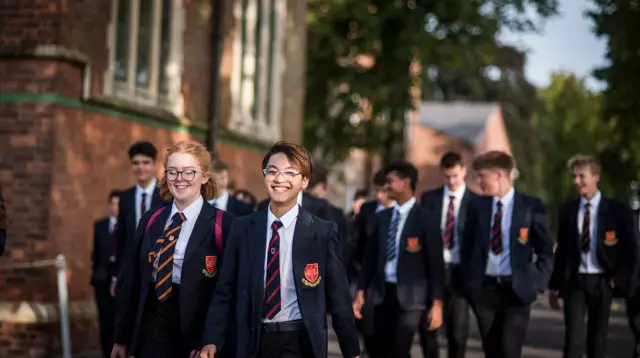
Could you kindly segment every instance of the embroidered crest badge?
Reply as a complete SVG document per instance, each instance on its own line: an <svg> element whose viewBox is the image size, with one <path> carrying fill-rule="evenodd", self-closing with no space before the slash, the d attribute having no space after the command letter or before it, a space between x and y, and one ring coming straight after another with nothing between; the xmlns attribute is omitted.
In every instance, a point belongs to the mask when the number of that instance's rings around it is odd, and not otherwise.
<svg viewBox="0 0 640 358"><path fill-rule="evenodd" d="M408 252L412 253L416 253L417 252L421 249L418 237L409 237L407 240L407 244L406 248Z"/></svg>
<svg viewBox="0 0 640 358"><path fill-rule="evenodd" d="M528 228L520 228L520 235L518 239L518 241L522 244L527 244L528 242Z"/></svg>
<svg viewBox="0 0 640 358"><path fill-rule="evenodd" d="M303 284L309 287L316 287L320 283L321 279L319 275L319 268L318 263L313 263L311 264L307 264L304 271L304 276L302 279Z"/></svg>
<svg viewBox="0 0 640 358"><path fill-rule="evenodd" d="M210 278L214 277L217 273L217 256L205 256L205 267L202 271L205 276Z"/></svg>
<svg viewBox="0 0 640 358"><path fill-rule="evenodd" d="M617 242L615 231L607 231L605 234L605 238L604 243L605 245L610 246L615 245Z"/></svg>

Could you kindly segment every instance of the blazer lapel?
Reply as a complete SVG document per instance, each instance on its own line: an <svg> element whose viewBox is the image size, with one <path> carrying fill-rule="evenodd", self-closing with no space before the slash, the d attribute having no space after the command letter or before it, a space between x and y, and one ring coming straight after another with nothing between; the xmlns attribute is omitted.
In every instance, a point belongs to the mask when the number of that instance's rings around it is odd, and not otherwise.
<svg viewBox="0 0 640 358"><path fill-rule="evenodd" d="M419 207L418 205L414 205L410 210L407 216L403 226L400 238L399 247L398 253L400 254L404 251L402 248L406 247L408 238L408 233L413 232L413 223L415 222L415 218L418 213Z"/></svg>
<svg viewBox="0 0 640 358"><path fill-rule="evenodd" d="M305 209L300 208L294 231L293 242L293 247L292 266L296 290L298 297L301 297L300 286L304 273L304 269L309 262L307 254L309 251L309 245L313 243L308 237L311 232L310 227L313 221L312 217L307 213Z"/></svg>
<svg viewBox="0 0 640 358"><path fill-rule="evenodd" d="M197 218L192 232L187 244L184 259L185 266L190 262L190 258L202 244L205 239L210 238L207 234L211 232L212 227L211 218L214 216L215 210L205 199L200 213Z"/></svg>
<svg viewBox="0 0 640 358"><path fill-rule="evenodd" d="M155 248L155 241L163 237L164 230L171 211L171 206L166 206L163 210L154 220L154 221L143 238L141 254L145 260L148 256L149 252ZM149 275L142 276L151 278L150 274L152 267L153 261L147 266L149 270Z"/></svg>
<svg viewBox="0 0 640 358"><path fill-rule="evenodd" d="M514 193L513 204L509 237L509 241L511 256L510 254L512 268L514 266L514 247L516 240L518 240L520 236L520 231L527 212L527 208L525 207L524 202L521 195L517 193Z"/></svg>
<svg viewBox="0 0 640 358"><path fill-rule="evenodd" d="M573 205L571 212L569 226L571 230L569 238L573 244L574 247L579 256L580 255L581 249L580 234L578 220L578 216L580 208L580 200L576 200Z"/></svg>
<svg viewBox="0 0 640 358"><path fill-rule="evenodd" d="M393 209L385 209L380 215L381 220L377 220L379 224L378 241L379 249L378 251L383 258L384 263L384 257L386 254L386 243L388 239L390 226L393 215Z"/></svg>
<svg viewBox="0 0 640 358"><path fill-rule="evenodd" d="M597 226L597 231L596 235L597 235L596 241L599 249L604 246L605 232L606 228L605 223L606 214L608 210L608 203L607 199L601 196L600 202L598 207Z"/></svg>
<svg viewBox="0 0 640 358"><path fill-rule="evenodd" d="M252 278L254 290L254 295L255 302L260 302L260 308L264 297L264 278L267 237L267 225L268 209L264 209L258 212L260 214L253 217L253 221L251 225L247 230L248 239L250 250L250 262L252 269Z"/></svg>
<svg viewBox="0 0 640 358"><path fill-rule="evenodd" d="M485 209L480 211L479 215L482 220L480 220L481 237L484 241L484 245L482 245L484 257L488 254L490 248L491 242L491 234L493 222L493 197L485 197L483 205Z"/></svg>
<svg viewBox="0 0 640 358"><path fill-rule="evenodd" d="M458 220L457 224L458 230L458 236L461 237L461 236L464 231L464 226L466 219L466 207L467 207L470 195L468 189L465 189L465 191L462 197L460 204L458 215Z"/></svg>
<svg viewBox="0 0 640 358"><path fill-rule="evenodd" d="M447 215L443 212L444 196L444 187L437 191L437 198L433 202L432 210L435 214L433 217L435 227L440 228L441 236L445 233L442 232L441 224L443 215Z"/></svg>

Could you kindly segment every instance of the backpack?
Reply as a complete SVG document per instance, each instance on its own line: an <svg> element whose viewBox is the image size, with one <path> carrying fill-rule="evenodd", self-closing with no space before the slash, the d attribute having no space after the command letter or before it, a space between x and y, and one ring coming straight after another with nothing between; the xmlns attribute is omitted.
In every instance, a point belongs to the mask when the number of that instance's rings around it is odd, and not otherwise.
<svg viewBox="0 0 640 358"><path fill-rule="evenodd" d="M222 251L222 220L223 210L217 210L215 222L215 244L220 254ZM145 228L145 233L149 229L151 225L155 220L164 210L167 207L165 206L158 209L153 213L148 222Z"/></svg>

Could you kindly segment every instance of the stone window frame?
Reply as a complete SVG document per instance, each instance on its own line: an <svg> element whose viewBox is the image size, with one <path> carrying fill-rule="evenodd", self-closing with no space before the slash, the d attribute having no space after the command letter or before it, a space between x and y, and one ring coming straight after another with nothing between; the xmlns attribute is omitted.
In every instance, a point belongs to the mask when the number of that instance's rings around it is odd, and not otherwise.
<svg viewBox="0 0 640 358"><path fill-rule="evenodd" d="M265 142L281 140L282 85L286 59L284 52L284 30L286 22L287 0L236 0L233 9L234 23L233 64L231 78L231 114L228 127L230 131ZM258 36L260 40L256 44Z"/></svg>
<svg viewBox="0 0 640 358"><path fill-rule="evenodd" d="M183 55L183 39L185 28L185 12L182 0L116 0L111 0L111 15L108 30L108 36L107 43L109 56L108 65L104 75L104 86L103 91L107 95L132 104L163 109L177 116L182 116L184 112L184 100L181 89L184 62ZM142 1L148 1L151 5L151 24L148 72L148 84L138 84L136 80L138 59L138 45L140 5ZM122 79L116 77L116 60L118 29L118 20L119 6L124 4L129 6L128 28L129 32L126 49L126 77ZM171 15L169 21L169 47L165 57L164 73L165 77L165 91L160 91L159 86L161 79L162 55L161 50L163 10L166 1L171 5Z"/></svg>

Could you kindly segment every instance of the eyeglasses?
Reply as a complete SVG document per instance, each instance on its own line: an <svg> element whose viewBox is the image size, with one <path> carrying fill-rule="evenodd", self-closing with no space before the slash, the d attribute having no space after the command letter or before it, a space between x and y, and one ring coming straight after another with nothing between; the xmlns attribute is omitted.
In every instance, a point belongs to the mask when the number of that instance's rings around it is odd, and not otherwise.
<svg viewBox="0 0 640 358"><path fill-rule="evenodd" d="M275 179L278 175L282 174L283 179L289 181L293 180L296 176L300 175L301 173L295 170L291 169L282 170L282 171L278 170L274 168L266 168L268 169L263 169L263 173L267 179Z"/></svg>
<svg viewBox="0 0 640 358"><path fill-rule="evenodd" d="M165 170L166 179L169 181L176 181L181 174L183 180L190 181L194 179L196 174L198 173L202 173L204 171L200 170L187 169L187 170L180 171L176 170Z"/></svg>

